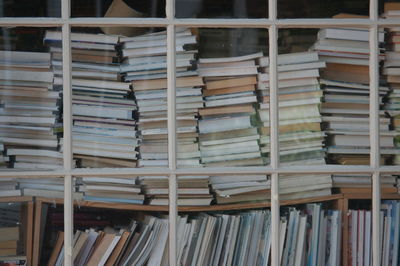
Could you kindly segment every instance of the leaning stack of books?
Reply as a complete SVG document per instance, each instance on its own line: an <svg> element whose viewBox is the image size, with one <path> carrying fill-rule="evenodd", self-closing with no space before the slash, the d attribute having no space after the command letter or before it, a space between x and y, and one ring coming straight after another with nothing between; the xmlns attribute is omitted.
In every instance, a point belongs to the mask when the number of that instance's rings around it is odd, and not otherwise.
<svg viewBox="0 0 400 266"><path fill-rule="evenodd" d="M205 86L203 93L206 107L200 110L201 119L199 123L201 162L207 166L252 166L261 165L264 163L260 153L259 142L259 136L255 122L255 106L257 99L255 92L255 86L257 82L258 67L256 63L256 59L262 57L262 53L257 53L243 56L220 58L203 58L199 59L199 75L205 78Z"/></svg>
<svg viewBox="0 0 400 266"><path fill-rule="evenodd" d="M400 93L400 27L390 27L386 29L387 36L386 38L388 43L385 61L383 67L383 73L386 77L390 90L386 100L385 109L392 119L392 129L397 133L394 140L397 150L394 154L392 164L400 165ZM400 5L391 3L385 3L385 18L400 18Z"/></svg>
<svg viewBox="0 0 400 266"><path fill-rule="evenodd" d="M83 177L78 179L77 184L77 188L78 192L83 193L83 200L91 201L115 203L143 204L144 196L141 192L141 187L136 184L136 178L128 178L106 177Z"/></svg>
<svg viewBox="0 0 400 266"><path fill-rule="evenodd" d="M209 176L177 176L177 183L178 187L177 192L177 202L178 206L205 206L210 205L213 198L210 193L209 184ZM169 191L169 181L167 176L139 176L139 183L143 188L147 203L151 205L168 205Z"/></svg>
<svg viewBox="0 0 400 266"><path fill-rule="evenodd" d="M344 29L328 28L320 30L318 39L313 48L318 51L321 59L326 61L327 65L322 74L321 82L324 86L324 102L321 107L328 137L328 159L330 163L349 164L369 164L369 100L369 31L365 29ZM389 132L389 120L384 117L384 110L380 111L381 155L386 156L393 152L393 132ZM382 106L382 98L389 89L385 87L379 87L380 102ZM379 30L379 44L384 41L384 33ZM379 61L384 59L384 49L380 49Z"/></svg>
<svg viewBox="0 0 400 266"><path fill-rule="evenodd" d="M4 151L5 157L1 158L0 165L21 169L54 169L62 167L62 153L58 152L59 141L58 136L54 132L55 125L60 117L60 94L53 85L53 72L50 67L50 54L46 53L13 51L0 51L0 63L3 67L0 71L0 97L1 101L0 128L0 132L1 146Z"/></svg>
<svg viewBox="0 0 400 266"><path fill-rule="evenodd" d="M215 194L215 199L217 204L229 204L251 202L265 202L269 201L270 195L270 182L269 178L265 175L229 175L225 176L210 176L210 182L212 190Z"/></svg>
<svg viewBox="0 0 400 266"><path fill-rule="evenodd" d="M136 167L137 152L135 150L138 145L138 141L136 137L136 122L132 115L136 109L136 105L132 95L132 91L129 84L119 81L120 64L118 62L117 52L118 36L80 33L71 33L72 59L72 82L73 144L74 158L79 159L82 167ZM61 32L53 31L46 31L45 41L50 47L53 57L52 63L57 75L54 82L57 86L62 84Z"/></svg>
<svg viewBox="0 0 400 266"><path fill-rule="evenodd" d="M163 31L134 37L121 38L123 62L121 69L125 82L131 82L137 102L139 114L139 131L141 142L139 166L164 167L168 165L168 138L167 105L167 33ZM177 157L177 164L184 167L201 166L199 161L200 155L198 145L198 109L204 106L201 92L202 80L195 71L194 60L197 53L196 46L196 37L189 29L179 29L176 33L176 116L178 148Z"/></svg>
<svg viewBox="0 0 400 266"><path fill-rule="evenodd" d="M115 229L110 228L106 230L89 229L84 231L77 230L74 235L73 260L75 265L146 265L164 265L168 264L168 252L166 246L168 239L168 220L149 216L141 223L134 221L127 228ZM47 265L61 265L64 255L64 232L59 232L51 256Z"/></svg>
<svg viewBox="0 0 400 266"><path fill-rule="evenodd" d="M321 115L319 109L322 93L317 79L319 76L319 68L325 67L325 63L320 61L316 52L303 52L301 53L295 53L278 55L278 87L279 113L279 134L280 160L282 164L295 164L299 165L310 164L325 164L324 158L325 156L323 145L325 134L321 129ZM262 151L267 158L270 151L270 142L269 133L270 129L269 104L270 99L269 94L269 66L261 66L261 72L258 76L259 83L258 87L260 106L258 113L260 119L262 123L262 127L260 128ZM268 57L263 60L268 62Z"/></svg>

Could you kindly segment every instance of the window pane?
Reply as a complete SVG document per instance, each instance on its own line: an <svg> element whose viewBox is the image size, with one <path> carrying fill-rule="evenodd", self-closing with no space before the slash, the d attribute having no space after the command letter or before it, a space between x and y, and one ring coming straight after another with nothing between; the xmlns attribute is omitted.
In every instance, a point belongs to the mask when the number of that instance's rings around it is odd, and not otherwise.
<svg viewBox="0 0 400 266"><path fill-rule="evenodd" d="M168 212L168 206L142 206L144 200L152 205L168 205L168 177L133 177L104 176L100 177L76 177L76 191L84 199L74 205L74 238L73 257L74 265L96 265L106 263L110 265L137 265L139 261L147 261L159 266L161 261L168 262L168 245L167 247L169 229ZM152 195L158 195L162 197L163 204L155 204L151 203Z"/></svg>
<svg viewBox="0 0 400 266"><path fill-rule="evenodd" d="M381 119L380 127L381 165L398 165L400 162L400 126L399 122L400 114L400 71L399 73L400 62L399 58L400 54L398 46L398 38L400 31L400 29L396 27L380 28L380 30L385 33L385 46L386 50L385 55L385 59L380 69L381 78L385 83L387 90L381 102L380 110L386 114ZM388 14L386 18L394 18L397 16ZM396 12L396 10L392 10L389 12ZM396 9L400 11L400 6Z"/></svg>
<svg viewBox="0 0 400 266"><path fill-rule="evenodd" d="M94 0L86 0L82 1L76 0L71 0L71 17L126 17L130 18L145 17L165 17L165 0L145 1L147 0L108 0L104 1Z"/></svg>
<svg viewBox="0 0 400 266"><path fill-rule="evenodd" d="M229 1L222 1L196 0L177 0L175 6L176 4L176 17L179 18L266 18L268 13L268 1L262 0Z"/></svg>
<svg viewBox="0 0 400 266"><path fill-rule="evenodd" d="M17 188L24 197L30 197L35 205L35 212L30 213L27 217L32 219L32 225L33 239L31 245L36 248L32 248L32 265L42 265L47 264L51 256L56 260L59 254L53 254L52 251L55 244L59 236L59 232L64 230L63 200L64 196L64 178L38 178L32 179L26 178L20 179L15 179L18 185Z"/></svg>
<svg viewBox="0 0 400 266"><path fill-rule="evenodd" d="M193 167L202 165L211 167L222 166L255 166L268 164L267 151L261 151L261 135L262 126L258 118L258 96L267 91L266 84L258 84L258 65L263 64L269 64L264 56L267 50L267 31L259 29L200 29L191 29L192 36L197 37L198 50L194 50L190 53L195 55L190 65L181 67L180 64L185 61L180 58L189 52L177 49L177 89L178 93L177 102L178 148L178 167ZM182 130L187 130L191 127L190 135ZM183 82L188 79L192 80L191 84ZM193 118L184 122L188 115ZM178 29L182 31L186 29Z"/></svg>
<svg viewBox="0 0 400 266"><path fill-rule="evenodd" d="M0 198L1 201L0 205L0 209L2 217L0 221L0 229L2 237L0 242L1 244L0 251L2 255L0 259L0 263L5 263L8 259L12 262L23 261L30 262L32 258L31 250L29 250L32 238L29 234L32 229L31 227L33 218L28 214L33 212L33 204L31 200L27 198L24 200L17 197L9 197L5 196ZM13 181L1 181L1 189L6 189L4 188Z"/></svg>
<svg viewBox="0 0 400 266"><path fill-rule="evenodd" d="M152 49L147 47L155 44L150 41L139 37L140 41L133 46L129 47L129 40L137 37L124 37L117 35L106 35L98 34L98 28L74 28L71 38L72 56L72 81L73 147L74 159L79 167L136 167L140 142L139 134L137 130L138 114L134 91L131 83L130 74L147 62L146 54ZM48 42L52 45L61 39L60 32L53 32L48 35ZM125 28L124 30L134 36L143 31L148 31L152 29L132 28ZM164 40L159 47L165 55L166 44Z"/></svg>
<svg viewBox="0 0 400 266"><path fill-rule="evenodd" d="M278 56L280 111L280 137L281 163L286 164L325 164L368 165L370 148L369 124L369 32L365 29L354 29L326 28L318 31L313 29L286 29L280 31L280 51L285 51ZM386 94L387 88L383 86L379 88L381 97ZM379 59L383 59L383 49ZM380 37L383 42L383 31Z"/></svg>
<svg viewBox="0 0 400 266"><path fill-rule="evenodd" d="M19 1L2 1L0 7L0 17L61 17L61 0L21 0Z"/></svg>
<svg viewBox="0 0 400 266"><path fill-rule="evenodd" d="M348 1L344 0L329 0L325 1L321 0L314 0L298 1L294 2L289 0L277 0L278 8L278 18L330 18L333 16L338 15L337 18L347 18L349 14L358 15L358 18L362 18L362 16L369 16L369 0L352 0Z"/></svg>
<svg viewBox="0 0 400 266"><path fill-rule="evenodd" d="M2 37L0 57L1 57L0 98L2 102L0 109L0 118L1 164L1 168L30 169L55 169L62 168L62 123L62 87L59 86L62 73L61 57L58 60L59 64L58 68L54 67L49 48L43 42L46 30L41 28L21 28L2 28L0 33Z"/></svg>

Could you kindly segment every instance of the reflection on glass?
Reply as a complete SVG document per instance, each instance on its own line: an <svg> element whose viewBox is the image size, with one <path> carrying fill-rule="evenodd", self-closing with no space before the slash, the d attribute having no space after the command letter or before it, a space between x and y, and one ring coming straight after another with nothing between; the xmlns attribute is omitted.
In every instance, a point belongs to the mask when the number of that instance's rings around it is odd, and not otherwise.
<svg viewBox="0 0 400 266"><path fill-rule="evenodd" d="M76 0L71 0L71 17L125 17L129 18L152 17L165 17L165 0L144 1L142 0L108 0L104 1L90 0L85 0L84 2ZM126 29L121 29L117 27L113 29L107 27L105 31L111 30L115 33L121 30L126 32ZM109 31L104 33L110 33Z"/></svg>
<svg viewBox="0 0 400 266"><path fill-rule="evenodd" d="M312 198L319 197L328 196L332 194L332 177L328 174L324 175L318 174L292 174L288 175L281 174L279 177L279 189L280 199L285 200L293 200L305 198Z"/></svg>
<svg viewBox="0 0 400 266"><path fill-rule="evenodd" d="M37 28L20 28L8 29L2 28L1 34L3 40L0 53L0 138L2 154L0 160L0 166L19 169L54 169L62 167L62 153L59 146L62 139L61 88L54 83L56 72L51 67L51 55L43 44L44 29Z"/></svg>
<svg viewBox="0 0 400 266"><path fill-rule="evenodd" d="M277 0L278 8L278 18L329 18L337 14L337 18L347 18L349 14L355 15L359 18L368 18L369 12L369 0L313 0L299 1L293 2L289 0Z"/></svg>
<svg viewBox="0 0 400 266"><path fill-rule="evenodd" d="M220 1L198 0L176 0L176 17L179 18L266 18L268 13L268 8L267 1L259 0L231 1Z"/></svg>

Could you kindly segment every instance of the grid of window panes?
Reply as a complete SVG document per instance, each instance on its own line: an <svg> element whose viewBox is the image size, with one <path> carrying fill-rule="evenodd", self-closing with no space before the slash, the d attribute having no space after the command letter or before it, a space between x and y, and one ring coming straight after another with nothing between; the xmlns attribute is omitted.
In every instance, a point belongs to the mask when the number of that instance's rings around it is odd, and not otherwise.
<svg viewBox="0 0 400 266"><path fill-rule="evenodd" d="M265 189L249 197L269 201L271 209L272 246L271 265L280 265L279 239L280 215L286 211L279 207L280 200L291 199L293 193L318 196L330 194L333 181L339 183L350 176L359 176L370 195L369 207L372 211L372 259L375 265L380 265L380 196L386 184L400 173L398 139L398 101L400 97L396 87L396 32L400 24L399 13L384 10L385 1L372 0L336 1L309 0L296 2L285 0L209 1L160 0L150 1L88 1L59 0L55 1L5 1L1 7L2 50L36 52L50 51L51 59L35 57L39 81L27 75L25 79L10 85L10 73L4 73L1 86L5 101L1 116L24 113L17 101L24 102L24 93L32 93L34 88L26 88L26 82L36 82L34 87L46 96L37 97L37 108L24 108L37 113L37 122L25 120L13 122L9 125L2 119L3 143L10 142L9 154L1 159L1 165L13 162L14 171L0 171L1 178L64 176L64 211L65 264L72 265L73 220L75 195L80 186L90 186L91 178L117 177L116 182L133 177L144 186L157 180L164 192L145 199L166 204L169 215L169 259L171 266L177 262L177 222L179 202L190 198L181 194L189 180L210 178L212 188L221 204L235 199L221 192L225 179L241 176L254 176L253 182L264 182ZM146 60L161 60L157 71L138 73L133 63L151 46L158 46L161 52L148 55ZM93 39L79 40L79 33L92 34L102 33L127 36L90 49ZM284 187L296 178L303 181L309 190L294 191L292 187ZM44 94L44 88L49 88L48 75L58 81L51 94ZM24 75L21 58L14 61L15 75ZM57 150L45 148L55 144L40 139L47 134L53 135L51 140L58 141ZM121 135L104 136L99 127L118 130ZM120 81L121 67L114 68L114 60L124 66L124 82ZM26 129L39 134L25 143ZM92 103L95 90L100 108L88 108ZM45 121L38 118L47 114L45 109L57 117ZM13 98L18 103L13 106L7 107L7 100ZM79 56L85 60L96 60L96 64L81 63ZM124 106L113 113L113 104ZM12 90L21 90L20 94L11 96ZM43 70L51 64L53 73ZM233 79L231 86L220 84ZM53 168L46 166L45 160L50 160ZM332 35L347 35L336 40ZM19 133L11 136L13 126ZM202 200L207 201L209 195L201 195ZM216 71L224 67L231 72ZM162 85L156 84L157 79L163 79ZM151 94L145 93L148 87L152 88ZM105 50L96 54L92 49ZM328 178L332 184L324 183Z"/></svg>

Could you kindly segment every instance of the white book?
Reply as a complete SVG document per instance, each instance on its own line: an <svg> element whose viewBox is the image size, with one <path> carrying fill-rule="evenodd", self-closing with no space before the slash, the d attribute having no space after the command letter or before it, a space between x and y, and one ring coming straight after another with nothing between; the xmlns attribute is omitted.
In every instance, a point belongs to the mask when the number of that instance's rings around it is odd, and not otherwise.
<svg viewBox="0 0 400 266"><path fill-rule="evenodd" d="M121 235L116 235L113 240L110 244L105 252L102 257L98 264L98 266L104 266L107 261L109 257L113 251L115 247L118 243L121 237Z"/></svg>
<svg viewBox="0 0 400 266"><path fill-rule="evenodd" d="M226 131L234 130L239 129L252 128L250 116L239 116L237 117L233 117L214 119L200 120L199 123L199 132L202 133L210 133Z"/></svg>
<svg viewBox="0 0 400 266"><path fill-rule="evenodd" d="M364 240L365 232L364 228L365 220L365 211L363 210L359 210L358 213L358 234L357 232L358 237L358 241L357 246L358 246L357 253L357 264L360 265L364 265L364 246L365 238Z"/></svg>
<svg viewBox="0 0 400 266"><path fill-rule="evenodd" d="M307 220L307 216L303 215L300 217L299 226L295 253L295 257L294 266L301 266L304 259L305 254L304 254L306 239L306 230Z"/></svg>
<svg viewBox="0 0 400 266"><path fill-rule="evenodd" d="M371 211L365 211L365 224L364 229L365 233L364 242L364 257L363 261L364 265L369 266L371 265L371 235L372 227L371 229L372 223Z"/></svg>
<svg viewBox="0 0 400 266"><path fill-rule="evenodd" d="M351 210L351 237L350 241L351 245L350 250L351 248L351 256L352 266L357 266L357 250L358 230L358 211L356 210Z"/></svg>
<svg viewBox="0 0 400 266"><path fill-rule="evenodd" d="M323 29L319 31L318 36L319 34L319 38L334 39L345 40L349 40L367 42L369 41L369 31L364 29L350 29L330 28L326 28L328 29ZM379 31L378 36L379 43L384 41L384 31Z"/></svg>

